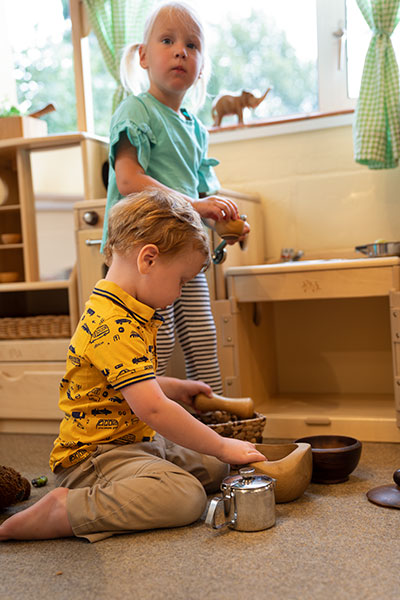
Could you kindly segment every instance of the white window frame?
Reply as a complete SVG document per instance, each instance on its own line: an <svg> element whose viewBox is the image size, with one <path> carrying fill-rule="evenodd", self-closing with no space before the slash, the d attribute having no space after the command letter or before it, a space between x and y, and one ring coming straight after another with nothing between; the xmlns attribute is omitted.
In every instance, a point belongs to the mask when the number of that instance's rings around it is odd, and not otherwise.
<svg viewBox="0 0 400 600"><path fill-rule="evenodd" d="M319 112L326 113L342 110L355 109L356 100L348 98L347 91L347 55L345 35L342 39L343 50L341 60L341 66L339 70L339 40L333 34L340 28L345 29L346 17L346 0L317 0L317 24L318 46L318 68L319 90Z"/></svg>

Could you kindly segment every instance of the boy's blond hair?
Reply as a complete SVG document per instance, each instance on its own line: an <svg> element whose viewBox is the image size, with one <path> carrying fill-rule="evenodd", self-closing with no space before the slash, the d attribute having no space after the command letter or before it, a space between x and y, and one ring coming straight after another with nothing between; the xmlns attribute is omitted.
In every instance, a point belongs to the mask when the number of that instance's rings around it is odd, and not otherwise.
<svg viewBox="0 0 400 600"><path fill-rule="evenodd" d="M210 260L209 240L199 215L186 199L177 193L157 188L151 188L139 193L132 194L115 204L110 213L108 225L108 237L104 248L105 262L110 266L114 250L123 255L135 248L147 244L152 244L156 245L161 255L174 256L186 248L188 252L198 249L204 256L204 262L205 268L209 266Z"/></svg>

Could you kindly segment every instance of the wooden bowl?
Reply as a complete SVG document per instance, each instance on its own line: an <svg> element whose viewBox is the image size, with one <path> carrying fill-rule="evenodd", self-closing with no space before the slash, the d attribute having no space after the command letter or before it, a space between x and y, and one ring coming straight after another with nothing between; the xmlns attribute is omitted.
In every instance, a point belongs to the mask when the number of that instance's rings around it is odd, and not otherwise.
<svg viewBox="0 0 400 600"><path fill-rule="evenodd" d="M275 479L275 497L277 503L284 503L293 501L301 496L311 481L312 469L312 454L310 445L305 443L268 444L256 444L256 448L266 457L267 461L254 462L249 465L255 469L257 473L262 473Z"/></svg>
<svg viewBox="0 0 400 600"><path fill-rule="evenodd" d="M3 233L5 234L1 234L1 240L3 244L16 244L21 242L21 234L17 233Z"/></svg>
<svg viewBox="0 0 400 600"><path fill-rule="evenodd" d="M296 443L307 443L311 444L313 462L312 479L313 482L329 484L343 482L347 480L349 476L357 466L360 458L362 447L361 442L354 438L345 436L335 435L317 435L300 438L296 440Z"/></svg>
<svg viewBox="0 0 400 600"><path fill-rule="evenodd" d="M19 278L19 273L17 272L0 272L0 283L9 283L17 281Z"/></svg>

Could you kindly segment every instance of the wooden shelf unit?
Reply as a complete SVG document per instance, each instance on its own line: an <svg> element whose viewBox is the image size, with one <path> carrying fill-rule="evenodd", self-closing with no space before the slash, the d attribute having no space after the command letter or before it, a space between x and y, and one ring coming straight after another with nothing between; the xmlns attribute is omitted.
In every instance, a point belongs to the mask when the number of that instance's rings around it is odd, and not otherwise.
<svg viewBox="0 0 400 600"><path fill-rule="evenodd" d="M105 196L105 191L101 174L102 166L108 155L108 143L106 139L84 133L63 134L38 138L20 138L0 140L0 178L5 182L8 189L8 196L0 207L0 233L20 233L21 244L0 244L0 271L18 271L18 281L14 283L0 283L0 317L22 318L43 315L69 315L71 333L75 328L79 318L76 266L73 268L68 280L40 280L34 191L32 178L31 153L77 146L81 156L83 176L83 197L88 200ZM70 337L66 338L20 339L0 340L0 431L56 433L61 415L58 409L58 386L65 369L65 359Z"/></svg>

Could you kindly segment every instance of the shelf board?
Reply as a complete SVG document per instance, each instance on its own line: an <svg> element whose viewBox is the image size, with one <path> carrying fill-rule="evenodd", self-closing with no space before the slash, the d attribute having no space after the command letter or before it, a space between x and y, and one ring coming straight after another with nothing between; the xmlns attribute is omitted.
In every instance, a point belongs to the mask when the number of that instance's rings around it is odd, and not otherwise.
<svg viewBox="0 0 400 600"><path fill-rule="evenodd" d="M83 132L72 132L74 133L47 135L42 137L30 138L23 137L0 140L0 156L8 156L13 153L15 153L18 148L22 149L37 150L49 148L61 148L76 145L85 140L94 140L102 143L106 145L108 144L108 138L101 137Z"/></svg>
<svg viewBox="0 0 400 600"><path fill-rule="evenodd" d="M372 418L393 418L395 410L394 394L314 394L295 393L291 394L279 394L256 406L258 411L264 411L268 414L285 418L297 417L304 418L309 416L334 417L347 418L351 417Z"/></svg>
<svg viewBox="0 0 400 600"><path fill-rule="evenodd" d="M0 206L0 211L11 211L20 210L21 207L20 204L5 204Z"/></svg>
<svg viewBox="0 0 400 600"><path fill-rule="evenodd" d="M14 249L23 248L23 244L21 243L17 243L15 244L0 244L0 250Z"/></svg>
<svg viewBox="0 0 400 600"><path fill-rule="evenodd" d="M264 436L270 438L283 438L294 439L309 435L331 434L352 436L365 441L377 441L400 442L400 429L396 423L396 408L393 394L282 394L271 397L264 401L255 403L256 411L265 415L267 419Z"/></svg>
<svg viewBox="0 0 400 600"><path fill-rule="evenodd" d="M55 280L49 281L45 280L45 281L22 282L8 283L4 283L0 284L0 292L6 292L31 291L51 289L68 289L70 286L70 280Z"/></svg>

